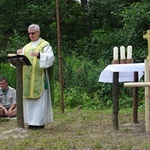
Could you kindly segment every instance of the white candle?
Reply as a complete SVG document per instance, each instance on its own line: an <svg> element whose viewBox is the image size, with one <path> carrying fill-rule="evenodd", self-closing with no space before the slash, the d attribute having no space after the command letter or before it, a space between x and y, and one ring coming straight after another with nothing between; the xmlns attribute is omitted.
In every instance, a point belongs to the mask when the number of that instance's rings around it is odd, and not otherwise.
<svg viewBox="0 0 150 150"><path fill-rule="evenodd" d="M125 48L126 47L122 46L120 48L120 55L121 59L125 59Z"/></svg>
<svg viewBox="0 0 150 150"><path fill-rule="evenodd" d="M114 47L113 50L113 60L118 60L118 47Z"/></svg>
<svg viewBox="0 0 150 150"><path fill-rule="evenodd" d="M127 59L132 59L132 46L128 46L127 49Z"/></svg>

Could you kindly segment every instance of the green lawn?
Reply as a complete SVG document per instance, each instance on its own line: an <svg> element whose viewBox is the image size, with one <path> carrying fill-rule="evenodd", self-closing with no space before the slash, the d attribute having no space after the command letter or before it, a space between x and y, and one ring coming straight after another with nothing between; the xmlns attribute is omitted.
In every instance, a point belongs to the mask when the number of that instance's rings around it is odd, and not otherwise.
<svg viewBox="0 0 150 150"><path fill-rule="evenodd" d="M132 109L124 110L119 110L119 130L113 130L112 125L112 119L111 110L97 110L99 111L94 110L76 109L67 110L62 114L60 110L56 109L54 112L54 122L46 125L45 129L41 130L29 130L25 124L25 129L17 128L17 120L6 120L8 121L0 120L0 149L5 150L131 150L135 150L136 148L139 150L150 150L150 134L146 134L144 124L145 126L144 120L145 122L144 110L139 110L139 115L138 119L140 124L132 124Z"/></svg>

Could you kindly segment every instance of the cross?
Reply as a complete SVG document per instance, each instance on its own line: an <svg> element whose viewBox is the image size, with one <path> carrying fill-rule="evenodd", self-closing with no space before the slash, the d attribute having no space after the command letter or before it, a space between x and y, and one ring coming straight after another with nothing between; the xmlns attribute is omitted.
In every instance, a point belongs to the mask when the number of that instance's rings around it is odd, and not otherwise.
<svg viewBox="0 0 150 150"><path fill-rule="evenodd" d="M144 35L143 36L144 39L147 39L148 43L148 55L147 59L149 59L150 61L150 30L147 30L147 33Z"/></svg>
<svg viewBox="0 0 150 150"><path fill-rule="evenodd" d="M145 87L145 128L147 133L150 133L150 73L149 69L150 59L146 59L144 60L145 64L145 69L144 78L144 82L138 82L128 83L124 83L124 86L129 87ZM150 40L150 35L149 38Z"/></svg>

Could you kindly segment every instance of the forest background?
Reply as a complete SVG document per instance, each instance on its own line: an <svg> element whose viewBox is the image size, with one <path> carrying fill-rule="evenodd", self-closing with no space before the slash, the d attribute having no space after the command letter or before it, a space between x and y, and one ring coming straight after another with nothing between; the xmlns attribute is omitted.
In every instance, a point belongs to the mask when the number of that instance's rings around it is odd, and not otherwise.
<svg viewBox="0 0 150 150"><path fill-rule="evenodd" d="M116 47L132 45L133 49L133 58L135 63L144 62L148 52L147 47L147 40L143 39L143 36L150 27L150 5L149 0L89 0L91 1L81 0L81 3L74 0L60 0L60 15L61 37L61 49L63 67L64 93L64 101L65 107L70 108L78 107L80 108L103 109L111 106L112 100L112 93L111 89L112 85L107 83L99 83L98 79L101 72L107 65L111 64L113 57L113 46L118 46ZM55 55L55 64L54 62L55 70L55 94L54 107L60 107L60 88L58 58L57 35L56 8L55 0L25 0L0 0L0 33L1 31L0 40L0 75L6 76L8 78L10 86L16 87L16 70L7 62L6 57L8 53L16 53L17 49L22 47L29 42L27 27L33 23L39 24L41 28L41 37L50 42ZM119 97L120 107L124 108L128 107L132 107L132 88L124 88L120 82L120 93ZM139 88L139 106L143 108L144 102L144 88Z"/></svg>

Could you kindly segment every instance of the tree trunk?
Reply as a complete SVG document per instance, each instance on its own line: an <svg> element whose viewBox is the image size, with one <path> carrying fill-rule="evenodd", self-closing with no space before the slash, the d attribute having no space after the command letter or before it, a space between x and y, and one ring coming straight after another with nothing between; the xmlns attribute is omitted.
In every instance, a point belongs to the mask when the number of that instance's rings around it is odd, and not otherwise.
<svg viewBox="0 0 150 150"><path fill-rule="evenodd" d="M81 4L83 12L85 13L87 8L87 0L81 0Z"/></svg>

